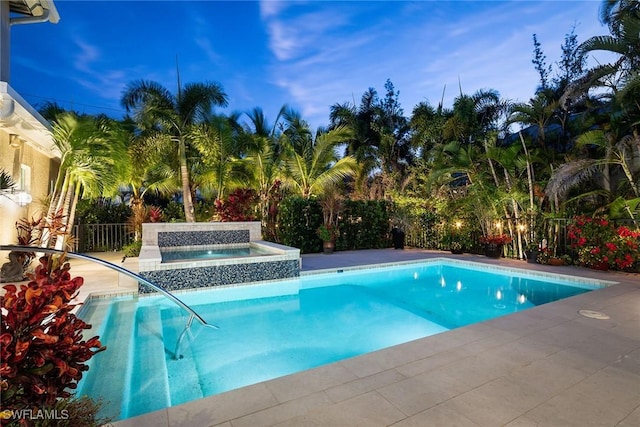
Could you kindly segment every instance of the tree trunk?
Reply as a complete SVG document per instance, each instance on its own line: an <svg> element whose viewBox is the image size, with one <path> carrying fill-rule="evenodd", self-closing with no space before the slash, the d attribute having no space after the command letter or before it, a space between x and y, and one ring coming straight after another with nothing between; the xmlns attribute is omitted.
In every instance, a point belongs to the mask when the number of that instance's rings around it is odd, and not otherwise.
<svg viewBox="0 0 640 427"><path fill-rule="evenodd" d="M61 233L57 236L55 244L55 249L62 250L64 245L65 236L70 234L69 214L72 201L72 196L79 191L80 184L69 184L69 185L65 194L63 207L62 208L62 219L64 223L61 229Z"/></svg>
<svg viewBox="0 0 640 427"><path fill-rule="evenodd" d="M67 235L72 236L74 223L75 219L75 214L80 192L82 187L78 184L75 189L73 200L69 209L69 213L68 218L67 225L64 229L68 232L66 234L58 235L56 243L56 249L62 250L63 249L66 238Z"/></svg>
<svg viewBox="0 0 640 427"><path fill-rule="evenodd" d="M186 147L183 139L180 136L179 141L180 170L182 184L183 202L186 222L195 222L193 200L191 194L189 174L186 155Z"/></svg>
<svg viewBox="0 0 640 427"><path fill-rule="evenodd" d="M70 175L69 171L66 171L62 186L58 194L54 193L52 197L51 203L45 221L50 222L54 216L56 216L61 211L69 184ZM49 247L49 243L51 238L51 231L49 227L45 227L42 234L40 246L45 248Z"/></svg>

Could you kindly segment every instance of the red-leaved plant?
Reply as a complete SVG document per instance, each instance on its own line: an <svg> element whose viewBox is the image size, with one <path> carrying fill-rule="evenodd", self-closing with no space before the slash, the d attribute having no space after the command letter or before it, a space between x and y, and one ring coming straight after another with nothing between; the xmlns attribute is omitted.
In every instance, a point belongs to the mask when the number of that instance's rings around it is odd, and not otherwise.
<svg viewBox="0 0 640 427"><path fill-rule="evenodd" d="M0 375L2 406L4 410L16 410L41 407L53 404L59 398L68 398L88 367L85 363L95 354L106 349L95 336L85 341L82 331L92 327L70 312L78 305L70 303L83 283L83 277L71 277L64 255L58 257L41 257L29 284L20 286L19 291L14 284L4 285L5 294L0 297L2 320L0 335L1 354Z"/></svg>
<svg viewBox="0 0 640 427"><path fill-rule="evenodd" d="M237 221L251 221L255 220L255 209L256 195L253 190L245 189L238 189L227 196L226 200L216 199L214 203L215 214L211 220L224 222Z"/></svg>
<svg viewBox="0 0 640 427"><path fill-rule="evenodd" d="M151 206L150 205L148 214L150 222L155 223L161 222L162 221L163 213L161 208L156 206Z"/></svg>

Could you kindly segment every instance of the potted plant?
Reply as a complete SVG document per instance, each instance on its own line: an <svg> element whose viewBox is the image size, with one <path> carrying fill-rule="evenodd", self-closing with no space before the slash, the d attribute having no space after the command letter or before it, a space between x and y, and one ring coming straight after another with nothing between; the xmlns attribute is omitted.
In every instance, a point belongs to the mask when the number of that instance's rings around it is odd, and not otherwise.
<svg viewBox="0 0 640 427"><path fill-rule="evenodd" d="M335 248L335 240L338 235L337 227L330 223L328 224L322 224L316 231L318 236L323 242L323 249L324 253L332 253Z"/></svg>
<svg viewBox="0 0 640 427"><path fill-rule="evenodd" d="M527 245L525 249L525 253L526 259L528 263L537 263L537 258L540 248L540 247L539 243L534 243L532 242Z"/></svg>
<svg viewBox="0 0 640 427"><path fill-rule="evenodd" d="M494 235L484 236L480 238L480 242L485 246L485 256L492 258L500 258L502 255L502 251L504 244L510 243L513 239L511 237L505 234L498 235Z"/></svg>
<svg viewBox="0 0 640 427"><path fill-rule="evenodd" d="M536 258L537 263L547 265L558 266L567 265L567 260L566 262L567 257L565 256L556 255L554 249L547 247L538 250Z"/></svg>

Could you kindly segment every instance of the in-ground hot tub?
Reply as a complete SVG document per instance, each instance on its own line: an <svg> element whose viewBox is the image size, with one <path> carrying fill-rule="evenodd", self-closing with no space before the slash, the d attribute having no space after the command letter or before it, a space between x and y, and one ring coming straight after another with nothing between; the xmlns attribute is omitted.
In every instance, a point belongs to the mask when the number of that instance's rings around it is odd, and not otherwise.
<svg viewBox="0 0 640 427"><path fill-rule="evenodd" d="M215 286L297 277L300 271L300 253L299 249L261 240L260 222L210 222L206 223L143 223L142 247L139 258L139 270L141 275L170 291L185 289ZM141 294L153 291L142 285L138 287ZM172 254L171 260L167 254Z"/></svg>

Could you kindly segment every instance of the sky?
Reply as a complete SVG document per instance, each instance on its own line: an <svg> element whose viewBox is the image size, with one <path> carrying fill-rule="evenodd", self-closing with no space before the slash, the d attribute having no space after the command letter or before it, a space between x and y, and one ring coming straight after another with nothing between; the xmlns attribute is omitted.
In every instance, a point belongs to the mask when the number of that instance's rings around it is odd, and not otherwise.
<svg viewBox="0 0 640 427"><path fill-rule="evenodd" d="M579 42L609 32L599 21L600 1L539 0L535 1L274 1L89 1L55 0L60 22L11 26L11 86L35 108L50 100L66 108L91 114L102 113L120 119L125 113L119 99L129 83L140 79L156 81L175 94L179 75L182 83L217 81L228 95L229 107L216 109L218 113L246 112L260 106L272 124L283 104L298 110L313 129L328 125L331 104L359 103L364 92L373 87L382 98L386 79L392 80L407 118L419 102L450 107L459 93L472 94L481 89L495 89L505 99L526 103L534 94L540 80L533 65L533 37L535 33L550 65L560 61L562 42L574 26ZM596 53L588 61L604 60Z"/></svg>

